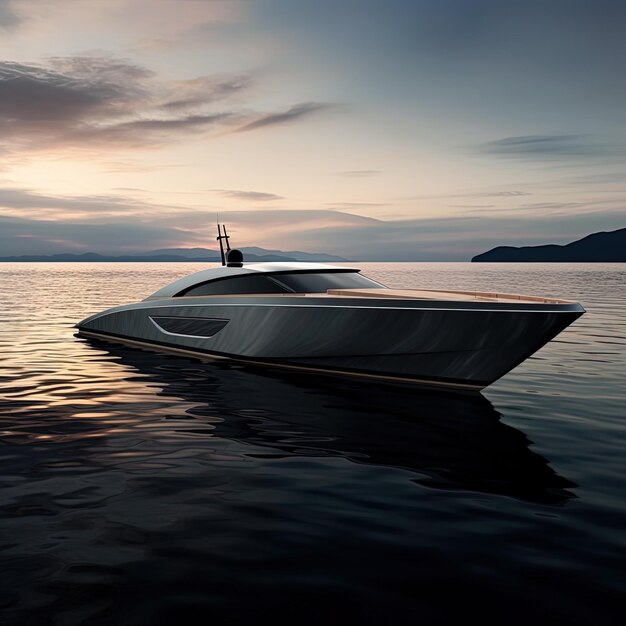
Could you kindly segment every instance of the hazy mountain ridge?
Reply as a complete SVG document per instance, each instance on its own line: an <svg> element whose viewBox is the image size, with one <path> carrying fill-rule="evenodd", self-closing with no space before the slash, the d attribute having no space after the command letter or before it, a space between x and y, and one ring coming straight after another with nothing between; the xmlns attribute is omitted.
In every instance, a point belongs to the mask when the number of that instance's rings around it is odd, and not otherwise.
<svg viewBox="0 0 626 626"><path fill-rule="evenodd" d="M548 245L519 247L507 246L500 246L473 257L471 262L626 262L626 228L613 231L593 233L573 242L563 245L552 244Z"/></svg>
<svg viewBox="0 0 626 626"><path fill-rule="evenodd" d="M172 248L118 255L114 254L103 254L90 252L84 253L62 253L47 255L32 255L6 256L0 257L0 262L220 262L220 251L202 248ZM292 261L341 262L347 259L323 253L311 253L295 251L291 252L284 252L277 250L266 250L258 247L250 248L240 248L244 254L244 259L249 262Z"/></svg>

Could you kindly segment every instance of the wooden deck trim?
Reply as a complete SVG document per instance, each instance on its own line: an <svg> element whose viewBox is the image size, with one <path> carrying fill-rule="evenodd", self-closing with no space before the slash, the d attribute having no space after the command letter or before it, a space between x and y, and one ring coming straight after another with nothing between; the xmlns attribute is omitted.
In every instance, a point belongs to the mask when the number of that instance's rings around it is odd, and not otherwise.
<svg viewBox="0 0 626 626"><path fill-rule="evenodd" d="M361 290L347 289L329 289L326 294L336 296L371 298L391 298L398 299L476 301L501 302L521 302L551 304L573 304L573 301L545 297L506 293L451 290L418 289L365 289Z"/></svg>

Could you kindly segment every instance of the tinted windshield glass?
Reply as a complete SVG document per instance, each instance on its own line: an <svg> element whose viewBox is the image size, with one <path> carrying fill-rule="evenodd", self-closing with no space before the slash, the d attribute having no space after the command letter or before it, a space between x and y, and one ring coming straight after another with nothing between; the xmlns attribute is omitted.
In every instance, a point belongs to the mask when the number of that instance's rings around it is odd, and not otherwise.
<svg viewBox="0 0 626 626"><path fill-rule="evenodd" d="M296 293L323 293L330 289L377 289L384 288L384 286L369 279L356 272L322 272L318 273L291 273L273 275L273 279L285 285Z"/></svg>
<svg viewBox="0 0 626 626"><path fill-rule="evenodd" d="M278 284L265 276L259 275L245 275L222 279L198 285L180 293L176 296L226 295L229 294L264 294L285 293L289 291Z"/></svg>

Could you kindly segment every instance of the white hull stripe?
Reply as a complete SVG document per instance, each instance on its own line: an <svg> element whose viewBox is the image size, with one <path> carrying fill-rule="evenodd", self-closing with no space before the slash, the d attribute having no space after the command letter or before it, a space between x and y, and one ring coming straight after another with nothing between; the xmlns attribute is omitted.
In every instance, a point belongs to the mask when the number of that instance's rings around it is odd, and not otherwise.
<svg viewBox="0 0 626 626"><path fill-rule="evenodd" d="M582 313L580 311L564 310L520 309L462 308L434 307L402 307L372 306L309 304L278 304L256 303L215 303L197 304L173 303L166 305L148 305L141 307L125 309L123 305L84 320L90 322L112 313L120 313L126 311L136 311L165 308L216 307L259 307L282 308L303 308L379 310L384 311L390 310L405 311L433 311L464 312L521 313L571 313Z"/></svg>

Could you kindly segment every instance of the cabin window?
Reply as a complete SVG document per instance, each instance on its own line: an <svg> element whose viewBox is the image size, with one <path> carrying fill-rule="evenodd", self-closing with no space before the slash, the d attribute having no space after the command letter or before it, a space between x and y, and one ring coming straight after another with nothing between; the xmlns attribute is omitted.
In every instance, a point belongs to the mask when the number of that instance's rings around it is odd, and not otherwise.
<svg viewBox="0 0 626 626"><path fill-rule="evenodd" d="M381 289L386 287L356 272L335 272L303 273L284 273L273 275L274 280L284 285L290 290L296 293L324 293L329 289Z"/></svg>
<svg viewBox="0 0 626 626"><path fill-rule="evenodd" d="M178 297L185 296L224 295L251 294L265 294L288 293L289 289L282 286L263 275L242 275L231 277L212 281L194 286L176 294Z"/></svg>

